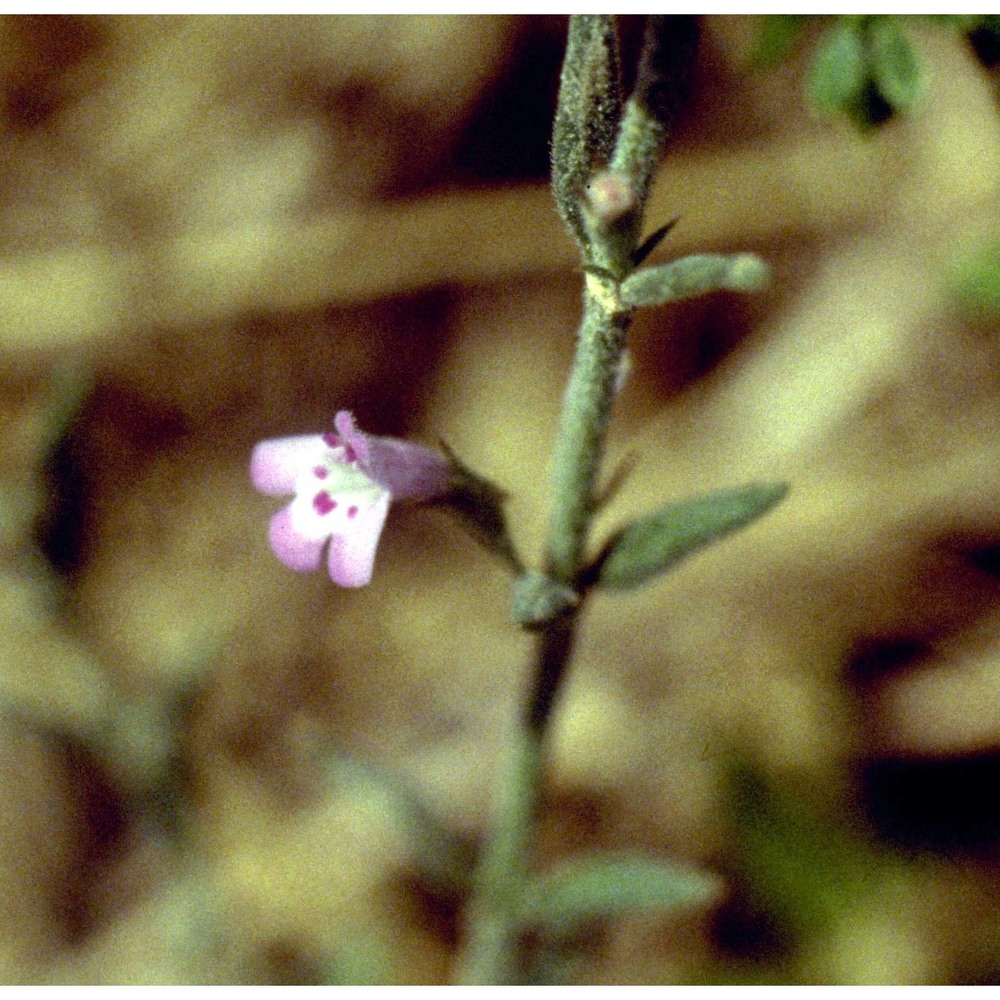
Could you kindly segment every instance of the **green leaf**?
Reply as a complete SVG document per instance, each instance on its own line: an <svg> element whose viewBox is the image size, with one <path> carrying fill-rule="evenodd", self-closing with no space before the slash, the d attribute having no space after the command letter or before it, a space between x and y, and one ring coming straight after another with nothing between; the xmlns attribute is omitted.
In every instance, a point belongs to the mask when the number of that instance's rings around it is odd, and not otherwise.
<svg viewBox="0 0 1000 1000"><path fill-rule="evenodd" d="M656 306L720 290L751 292L761 289L768 280L769 270L766 264L752 253L730 254L703 254L691 255L666 264L652 266L634 271L621 285L621 295L623 302L632 307Z"/></svg>
<svg viewBox="0 0 1000 1000"><path fill-rule="evenodd" d="M316 963L311 982L296 983L296 985L343 986L392 986L399 978L399 970L394 959L394 951L391 943L372 930L367 933L355 929L342 935L337 944L335 954Z"/></svg>
<svg viewBox="0 0 1000 1000"><path fill-rule="evenodd" d="M910 111L922 95L924 88L920 65L912 46L899 21L892 17L876 17L869 23L868 35L872 74L878 90L891 107L898 111Z"/></svg>
<svg viewBox="0 0 1000 1000"><path fill-rule="evenodd" d="M624 852L566 862L554 871L536 878L527 885L521 900L519 916L525 926L541 927L550 931L565 932L586 921L631 912L669 911L704 903L712 898L720 888L718 880L710 874L635 854Z"/></svg>
<svg viewBox="0 0 1000 1000"><path fill-rule="evenodd" d="M966 34L975 30L991 19L991 15L973 14L926 14L922 15L911 15L936 25Z"/></svg>
<svg viewBox="0 0 1000 1000"><path fill-rule="evenodd" d="M53 579L67 585L84 563L88 538L85 528L86 509L91 482L83 455L87 453L82 440L86 428L92 383L91 375L82 375L78 367L64 361L53 370L50 386L48 411L45 416L48 446L43 458L44 497L45 504L38 517L34 532L36 547L53 572ZM57 581L55 589L62 589Z"/></svg>
<svg viewBox="0 0 1000 1000"><path fill-rule="evenodd" d="M850 111L862 98L869 77L863 32L864 22L854 18L840 17L826 32L811 65L807 87L810 98L821 113L831 116Z"/></svg>
<svg viewBox="0 0 1000 1000"><path fill-rule="evenodd" d="M735 489L721 491L670 505L626 527L609 541L596 566L596 581L602 586L614 589L628 589L641 584L672 567L691 553L750 523L764 514L784 497L789 489L786 483L754 484Z"/></svg>
<svg viewBox="0 0 1000 1000"><path fill-rule="evenodd" d="M779 779L769 775L753 757L737 751L733 756L722 750L727 772L723 786L730 828L727 838L730 854L726 866L735 883L737 895L745 898L749 907L790 953L808 947L810 941L827 940L833 926L844 919L844 914L867 896L878 895L904 862L876 843L840 809L815 775L789 773Z"/></svg>

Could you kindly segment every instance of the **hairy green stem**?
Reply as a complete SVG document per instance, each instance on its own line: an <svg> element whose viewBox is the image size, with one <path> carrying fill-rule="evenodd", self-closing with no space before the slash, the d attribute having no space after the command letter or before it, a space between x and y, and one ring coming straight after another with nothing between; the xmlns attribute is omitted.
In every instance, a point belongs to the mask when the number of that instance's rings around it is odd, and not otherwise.
<svg viewBox="0 0 1000 1000"><path fill-rule="evenodd" d="M543 782L543 755L546 732L571 655L584 597L587 547L606 432L615 395L620 387L625 337L634 309L621 299L621 283L633 269L645 198L666 129L670 89L667 80L675 52L688 49L688 35L697 36L686 20L652 18L647 26L635 95L622 122L616 29L613 16L572 16L553 137L553 187L559 211L581 247L586 267L584 311L573 365L565 392L555 447L553 474L554 489L543 573L525 574L515 607L521 604L519 622L538 633L531 692L497 791L491 832L478 865L468 912L468 937L457 977L466 984L513 984L525 978L520 946L522 904L530 876L530 852ZM634 205L624 196L625 213L620 218L601 204L586 206L586 184L609 163L619 172L611 180L611 191L626 196L634 190ZM671 23L685 30L670 32Z"/></svg>
<svg viewBox="0 0 1000 1000"><path fill-rule="evenodd" d="M541 794L544 739L560 685L570 660L581 603L573 604L542 624L538 635L531 691L494 804L493 829L478 867L469 912L469 937L458 980L471 985L510 984L519 981L519 907L529 873L531 840ZM574 365L567 385L555 451L554 474L555 489L546 558L547 575L571 588L582 569L605 433L618 381L625 334L632 312L623 308L614 283L588 275L584 315Z"/></svg>
<svg viewBox="0 0 1000 1000"><path fill-rule="evenodd" d="M560 583L572 586L580 569L588 530L594 506L594 493L607 426L619 376L626 331L631 320L631 310L622 306L615 283L588 273L583 319L575 360L565 393L554 457L554 495L549 530L546 563L547 573Z"/></svg>
<svg viewBox="0 0 1000 1000"><path fill-rule="evenodd" d="M573 608L548 625L538 636L533 690L524 715L520 720L495 805L495 829L480 861L470 911L470 935L458 981L471 985L515 984L520 980L519 936L521 895L528 879L532 834L537 816L542 783L542 757L545 731L558 687L570 660L578 608Z"/></svg>
<svg viewBox="0 0 1000 1000"><path fill-rule="evenodd" d="M498 787L494 810L492 834L485 846L477 868L468 914L468 937L456 979L464 985L512 985L519 981L518 933L520 897L527 877L531 838L537 806L542 751L540 735L519 724Z"/></svg>

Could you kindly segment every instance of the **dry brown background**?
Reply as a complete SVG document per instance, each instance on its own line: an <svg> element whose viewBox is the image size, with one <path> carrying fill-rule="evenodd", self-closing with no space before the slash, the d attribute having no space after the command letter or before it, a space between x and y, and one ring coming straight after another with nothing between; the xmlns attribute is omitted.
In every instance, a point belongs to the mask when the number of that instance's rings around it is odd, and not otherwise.
<svg viewBox="0 0 1000 1000"><path fill-rule="evenodd" d="M366 431L448 442L466 462L505 485L517 544L534 560L544 529L551 437L578 316L581 275L544 183L547 143L565 26L562 17L149 18L8 17L0 20L0 473L2 756L0 760L0 981L150 983L310 981L321 971L407 983L446 981L456 949L458 897L425 885L407 807L385 786L317 765L331 750L400 777L436 822L467 844L481 834L499 751L522 689L529 644L509 622L506 571L436 511L393 511L371 586L357 593L286 571L268 551L265 523L276 503L253 492L245 468L256 439L325 428L338 408L352 408ZM947 274L957 256L996 230L1000 141L994 82L962 39L918 25L911 31L930 84L918 113L867 138L810 116L801 90L804 55L764 77L749 69L753 19L708 16L692 93L655 189L649 225L682 217L658 256L755 249L774 265L773 288L747 302L726 294L641 315L632 338L633 368L610 438L610 462L635 451L639 465L601 521L601 532L656 503L754 479L789 478L793 494L774 514L635 595L595 598L556 722L539 865L589 847L636 847L727 873L729 902L679 919L631 917L594 932L579 977L583 982L764 981L898 983L989 981L1000 969L996 842L1000 688L1000 458L997 330L965 318L947 295ZM763 827L779 861L750 857L724 781L737 750L805 819ZM176 848L141 795L178 745L186 839ZM791 857L789 937L767 906L766 872ZM39 524L64 572L54 578L37 552ZM832 844L841 872L827 872L813 842ZM186 690L194 700L179 722L168 710Z"/></svg>

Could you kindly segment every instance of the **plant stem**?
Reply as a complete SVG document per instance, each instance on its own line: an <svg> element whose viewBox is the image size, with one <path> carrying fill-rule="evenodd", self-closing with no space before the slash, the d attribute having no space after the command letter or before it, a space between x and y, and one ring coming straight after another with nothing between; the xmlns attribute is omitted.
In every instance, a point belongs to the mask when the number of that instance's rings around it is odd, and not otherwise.
<svg viewBox="0 0 1000 1000"><path fill-rule="evenodd" d="M531 606L522 622L538 631L532 688L498 792L491 834L477 869L469 911L469 935L459 981L470 984L512 984L524 978L519 946L521 901L530 876L530 849L543 783L542 763L546 733L571 654L586 589L582 580L589 531L596 505L595 492L612 405L619 386L626 335L634 311L621 300L620 284L632 270L650 182L672 110L673 88L670 81L680 56L693 52L698 30L692 18L650 18L646 27L635 92L622 116L616 27L612 15L572 15L553 136L553 188L560 213L577 240L587 266L583 316L573 365L564 396L554 454L554 491L542 581L550 586L544 603ZM621 216L590 212L584 190L594 174L609 164L618 171L615 183L634 188L635 204Z"/></svg>
<svg viewBox="0 0 1000 1000"><path fill-rule="evenodd" d="M534 672L529 700L519 721L510 756L498 788L491 835L477 869L469 915L469 938L459 973L459 981L471 985L511 984L520 981L518 913L523 890L528 878L531 843L543 782L542 764L545 735L561 682L569 663L582 604L580 600L542 624L537 638ZM546 557L547 574L558 583L573 587L581 570L594 503L593 498L631 310L623 309L614 283L588 274L583 319L574 363L565 393L555 452L554 473L555 489Z"/></svg>
<svg viewBox="0 0 1000 1000"><path fill-rule="evenodd" d="M584 314L573 367L565 393L554 457L554 496L550 523L546 562L548 574L559 583L573 587L580 568L593 508L594 489L602 455L605 435L619 374L626 333L633 312L621 305L615 282L588 273L584 302Z"/></svg>

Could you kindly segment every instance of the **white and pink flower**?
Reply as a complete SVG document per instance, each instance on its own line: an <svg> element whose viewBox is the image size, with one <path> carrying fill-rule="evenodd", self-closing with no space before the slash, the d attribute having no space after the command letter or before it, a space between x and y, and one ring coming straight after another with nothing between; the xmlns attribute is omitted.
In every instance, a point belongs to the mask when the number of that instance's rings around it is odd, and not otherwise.
<svg viewBox="0 0 1000 1000"><path fill-rule="evenodd" d="M249 470L254 485L264 493L277 495L295 493L292 502L272 516L269 533L272 550L283 564L298 572L314 571L320 567L324 547L328 544L327 561L331 579L343 587L365 586L371 579L377 546L391 501L399 499L431 499L448 491L453 470L447 458L437 451L397 439L365 435L356 429L351 413L340 410L334 420L335 432L265 440L254 446Z"/></svg>

